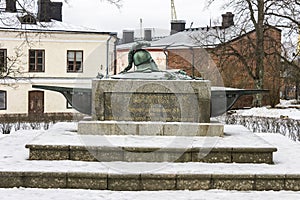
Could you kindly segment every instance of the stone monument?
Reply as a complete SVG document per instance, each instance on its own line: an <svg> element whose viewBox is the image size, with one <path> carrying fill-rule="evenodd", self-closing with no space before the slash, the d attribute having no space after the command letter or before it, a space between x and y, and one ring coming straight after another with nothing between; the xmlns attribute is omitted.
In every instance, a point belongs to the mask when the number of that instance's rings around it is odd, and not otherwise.
<svg viewBox="0 0 300 200"><path fill-rule="evenodd" d="M128 66L120 74L113 76L109 79L94 79L92 85L92 112L91 121L83 121L79 123L78 128L79 134L99 134L103 135L120 134L120 126L122 126L122 134L131 135L196 135L202 135L223 136L223 125L214 123L210 123L210 114L211 90L210 81L201 79L193 79L185 74L181 71L160 71L147 50L141 48L148 43L136 43L132 48L128 55ZM188 133L182 129L171 128L182 126L188 123L190 127L194 127L193 131ZM134 63L137 69L132 72L128 72ZM143 129L143 126L148 126L146 134Z"/></svg>
<svg viewBox="0 0 300 200"><path fill-rule="evenodd" d="M108 79L93 79L92 90L80 90L81 94L90 94L92 101L91 106L83 109L90 117L78 123L78 128L71 133L63 131L53 133L50 141L41 135L33 142L26 145L29 150L29 160L50 160L95 161L103 162L96 168L93 173L76 169L76 173L68 171L64 173L40 173L24 172L16 174L16 182L10 186L35 187L47 187L116 190L199 190L206 189L255 190L290 188L299 191L299 175L258 175L254 173L235 172L230 163L235 167L241 168L245 167L236 163L247 163L257 169L255 163L273 164L273 152L278 150L241 126L226 127L224 135L224 125L210 121L211 114L212 96L219 96L211 92L210 81L192 79L179 71L160 71L155 68L155 63L146 51L139 51L139 56L130 55L131 63L143 63L142 67L133 72L125 71ZM188 162L190 166L192 162L205 162L207 172L203 172L201 167L184 169L183 165ZM44 88L61 92L68 99L72 98L67 88ZM12 179L11 173L6 174L2 173L0 184ZM172 171L177 164L171 165L171 172L168 167L171 162L180 162L178 170ZM214 168L208 163L228 163L218 168ZM216 115L222 113L221 109L217 109ZM89 165L80 163L79 167ZM269 165L265 165L266 169L270 169ZM163 166L167 171L161 171ZM140 164L135 162L149 162ZM273 187L270 183L276 183ZM219 174L215 169L220 170ZM135 61L135 57L140 62Z"/></svg>

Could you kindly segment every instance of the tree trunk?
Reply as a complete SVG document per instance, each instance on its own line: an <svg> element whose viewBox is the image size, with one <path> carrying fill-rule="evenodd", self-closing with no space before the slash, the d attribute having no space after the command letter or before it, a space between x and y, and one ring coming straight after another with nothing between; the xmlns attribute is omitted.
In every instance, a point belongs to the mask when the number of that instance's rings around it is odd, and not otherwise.
<svg viewBox="0 0 300 200"><path fill-rule="evenodd" d="M253 101L252 103L254 107L261 107L262 105L262 101L263 95L261 94L256 94L254 97ZM261 90L262 88L263 90L263 79L256 79L255 81L254 79L255 85L255 89Z"/></svg>
<svg viewBox="0 0 300 200"><path fill-rule="evenodd" d="M264 85L264 56L265 58L264 51L264 20L265 16L264 11L265 4L264 0L258 0L257 3L258 12L257 15L257 23L255 28L256 30L256 65L255 72L256 80L254 80L256 89L263 89ZM253 105L257 107L261 107L262 105L262 94L256 94L255 97L254 103Z"/></svg>

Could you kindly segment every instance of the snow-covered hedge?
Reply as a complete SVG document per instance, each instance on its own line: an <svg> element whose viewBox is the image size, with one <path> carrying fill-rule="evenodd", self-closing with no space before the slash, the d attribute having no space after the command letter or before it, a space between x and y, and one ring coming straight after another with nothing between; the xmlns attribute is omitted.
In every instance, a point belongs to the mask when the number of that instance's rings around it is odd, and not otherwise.
<svg viewBox="0 0 300 200"><path fill-rule="evenodd" d="M75 121L79 120L83 118L83 115L79 114L67 113L44 113L46 114L26 115L22 114L10 115L0 115L0 134L9 134L12 132L20 130L46 130L53 124L57 122L64 122Z"/></svg>
<svg viewBox="0 0 300 200"><path fill-rule="evenodd" d="M300 120L298 120L287 118L277 118L265 117L249 116L231 115L227 115L225 120L227 125L228 124L235 124L242 125L254 132L269 133L279 133L288 137L295 141L300 141Z"/></svg>

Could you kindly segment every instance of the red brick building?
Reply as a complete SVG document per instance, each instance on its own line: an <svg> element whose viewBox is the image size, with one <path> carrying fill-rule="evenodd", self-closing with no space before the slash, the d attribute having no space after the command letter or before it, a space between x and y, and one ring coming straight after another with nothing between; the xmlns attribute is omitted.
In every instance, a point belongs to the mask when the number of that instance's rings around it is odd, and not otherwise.
<svg viewBox="0 0 300 200"><path fill-rule="evenodd" d="M173 49L171 44L168 49L168 68L184 69L190 76L199 76L200 74L205 78L210 79L214 85L223 85L226 87L230 87L248 89L256 89L254 79L251 74L255 74L255 68L256 64L254 46L256 39L256 31L249 29L251 31L239 32L240 28L233 25L227 28L221 27L209 27L191 30L186 30L159 41L153 42L153 45L162 45L164 41L176 41L173 45ZM264 62L264 89L269 89L269 93L263 97L263 105L275 105L279 103L280 93L280 89L282 85L280 56L281 52L281 30L273 27L267 27L265 31L264 46L265 53ZM244 96L234 105L237 107L247 107L252 106L253 96Z"/></svg>
<svg viewBox="0 0 300 200"><path fill-rule="evenodd" d="M212 81L212 85L248 89L255 89L254 80L250 73L255 73L255 55L254 46L256 38L256 34L253 28L249 27L245 29L241 29L238 25L234 25L233 20L233 16L230 12L223 15L223 21L221 26L196 28L192 29L178 30L178 32L162 39L151 42L151 46L148 50L154 52L162 51L165 55L166 69L182 69L192 76L201 76ZM264 89L270 90L269 94L264 96L263 105L276 105L279 101L281 81L280 72L281 34L281 30L273 27L267 27L265 31L264 46L265 53L264 62ZM252 106L252 96L242 98L237 102L236 107L247 107ZM185 27L183 25L174 27ZM182 20L177 23L184 23Z"/></svg>

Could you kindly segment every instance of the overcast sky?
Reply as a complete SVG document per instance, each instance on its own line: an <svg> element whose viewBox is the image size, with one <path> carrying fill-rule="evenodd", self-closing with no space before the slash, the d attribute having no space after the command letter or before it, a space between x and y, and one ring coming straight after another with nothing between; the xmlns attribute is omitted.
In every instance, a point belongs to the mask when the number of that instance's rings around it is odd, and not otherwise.
<svg viewBox="0 0 300 200"><path fill-rule="evenodd" d="M69 0L69 4L64 3L63 10L63 21L70 23L95 28L100 31L122 32L122 30L140 30L140 19L142 19L142 28L152 28L169 31L170 27L171 13L171 0L123 0L122 7L119 9L115 6L100 0ZM221 14L226 11L221 11L220 5L216 4L210 9L205 8L205 0L175 0L175 4L178 20L186 20L186 27L189 27L193 21L193 27L205 26L209 24L210 18L214 21L217 20L221 21Z"/></svg>

